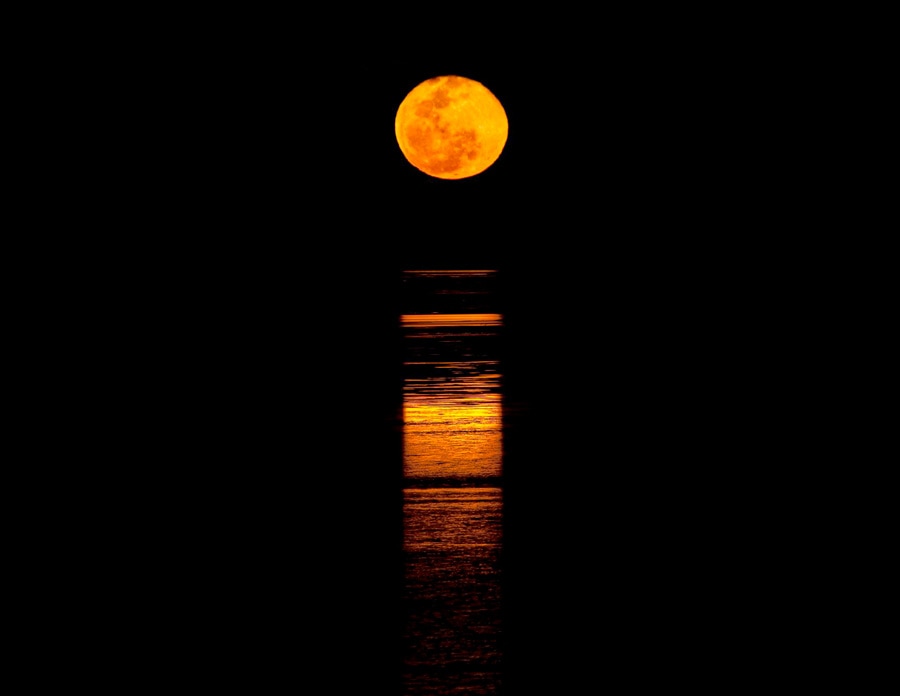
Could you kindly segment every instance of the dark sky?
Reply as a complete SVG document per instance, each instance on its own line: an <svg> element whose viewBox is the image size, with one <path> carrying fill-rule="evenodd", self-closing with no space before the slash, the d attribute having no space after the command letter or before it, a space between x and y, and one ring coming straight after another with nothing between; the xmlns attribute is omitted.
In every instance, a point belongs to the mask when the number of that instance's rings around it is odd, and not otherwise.
<svg viewBox="0 0 900 696"><path fill-rule="evenodd" d="M331 41L317 49L287 30L234 34L211 32L178 53L161 49L148 61L152 89L138 105L147 154L163 186L220 237L254 241L287 257L316 253L318 261L412 265L514 265L593 258L599 244L672 244L672 229L679 229L679 241L692 245L721 212L724 200L739 193L735 178L755 136L745 115L753 106L744 72L755 56L727 50L730 26L711 34L682 19L676 33L664 18L612 18L581 33L516 31L506 22L473 21L464 32L455 23L422 35ZM421 81L440 74L459 74L481 81L501 100L509 118L509 136L503 155L487 172L467 180L447 181L428 178L405 161L395 141L393 119L402 97Z"/></svg>
<svg viewBox="0 0 900 696"><path fill-rule="evenodd" d="M334 172L349 209L336 212L366 234L374 226L386 252L399 254L406 264L514 265L569 260L585 263L608 244L659 246L670 256L673 242L690 247L704 238L729 199L743 194L736 179L748 169L741 162L753 135L747 132L745 110L752 107L737 98L740 66L719 63L715 47L685 49L649 36L611 37L606 41L552 49L537 42L505 52L498 47L469 50L429 45L405 55L367 56L357 69L338 70L342 86L323 132L338 141L333 149L343 171ZM406 93L424 79L443 74L459 74L481 81L501 100L509 118L509 137L501 158L486 172L466 180L446 181L427 177L406 162L395 142L392 118Z"/></svg>

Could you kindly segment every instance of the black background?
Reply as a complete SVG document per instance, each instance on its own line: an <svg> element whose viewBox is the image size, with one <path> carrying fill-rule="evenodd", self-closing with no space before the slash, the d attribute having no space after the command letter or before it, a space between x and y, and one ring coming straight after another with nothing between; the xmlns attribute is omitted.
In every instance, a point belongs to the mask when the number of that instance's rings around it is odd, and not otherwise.
<svg viewBox="0 0 900 696"><path fill-rule="evenodd" d="M790 421L769 403L774 374L795 360L784 338L796 316L779 298L796 245L777 233L777 202L787 194L792 158L769 159L791 120L783 114L791 75L772 83L771 51L739 17L721 17L711 26L684 15L533 18L531 28L464 12L446 29L353 38L337 25L304 17L191 17L121 34L118 47L100 55L104 79L85 73L108 107L96 111L87 89L77 101L104 143L88 160L102 172L103 223L115 232L96 246L103 272L101 322L114 329L115 451L133 464L116 491L115 563L125 566L107 586L116 599L107 633L134 636L114 649L126 679L167 683L185 669L193 681L262 688L269 679L296 688L354 694L399 693L400 472L399 271L410 268L495 268L500 271L504 317L506 693L570 694L627 683L729 686L762 680L782 662L798 619L780 616L778 637L769 630L773 607L800 595L786 574L795 546L773 538L795 481L774 466L775 439ZM481 81L502 101L509 118L509 139L499 161L478 177L457 181L432 180L405 162L394 138L393 117L404 95L425 78L455 73Z"/></svg>

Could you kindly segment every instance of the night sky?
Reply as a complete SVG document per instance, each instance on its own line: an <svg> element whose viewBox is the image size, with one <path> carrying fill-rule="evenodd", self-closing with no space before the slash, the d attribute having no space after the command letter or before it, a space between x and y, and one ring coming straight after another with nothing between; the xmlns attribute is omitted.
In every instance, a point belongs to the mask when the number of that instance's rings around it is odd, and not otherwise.
<svg viewBox="0 0 900 696"><path fill-rule="evenodd" d="M243 246L245 253L276 251L284 261L315 255L320 269L328 261L366 266L476 265L510 266L554 262L589 264L618 252L685 256L692 245L705 244L727 209L747 219L747 155L754 150L760 129L747 114L760 108L752 98L745 59L722 58L727 32L700 43L696 36L668 34L662 20L652 24L629 22L553 48L528 35L517 42L505 40L518 35L491 24L459 37L449 32L381 44L341 45L330 52L314 52L281 34L242 43L223 36L189 49L197 55L160 52L149 64L150 75L161 63L166 69L139 107L143 150L164 194L160 206L179 202L187 213L176 224L188 224L205 215L193 234L202 237L205 227L215 227L217 239ZM442 74L459 74L482 82L501 100L509 118L509 137L502 156L488 171L470 179L447 181L428 178L405 161L395 141L393 119L406 92L425 79Z"/></svg>

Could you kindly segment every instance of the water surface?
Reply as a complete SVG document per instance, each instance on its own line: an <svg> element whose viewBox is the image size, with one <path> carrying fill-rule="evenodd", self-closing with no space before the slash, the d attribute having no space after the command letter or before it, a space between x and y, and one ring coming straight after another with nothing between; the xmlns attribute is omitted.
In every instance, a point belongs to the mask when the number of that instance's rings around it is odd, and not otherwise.
<svg viewBox="0 0 900 696"><path fill-rule="evenodd" d="M501 648L502 454L501 379L497 340L503 316L495 311L494 271L405 271L406 312L401 317L404 340L403 428L404 521L404 696L498 693L501 679Z"/></svg>

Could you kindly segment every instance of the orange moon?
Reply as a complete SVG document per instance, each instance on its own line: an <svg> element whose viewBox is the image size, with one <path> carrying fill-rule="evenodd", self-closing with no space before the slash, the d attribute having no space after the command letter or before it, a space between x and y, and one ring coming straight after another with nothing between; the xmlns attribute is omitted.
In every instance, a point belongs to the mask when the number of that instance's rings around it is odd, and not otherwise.
<svg viewBox="0 0 900 696"><path fill-rule="evenodd" d="M479 174L492 165L499 157L506 143L508 132L507 115L500 101L481 83L468 78L454 75L446 75L432 78L421 83L411 90L400 104L395 117L395 135L401 151L410 164L429 176L445 179L461 179Z"/></svg>

